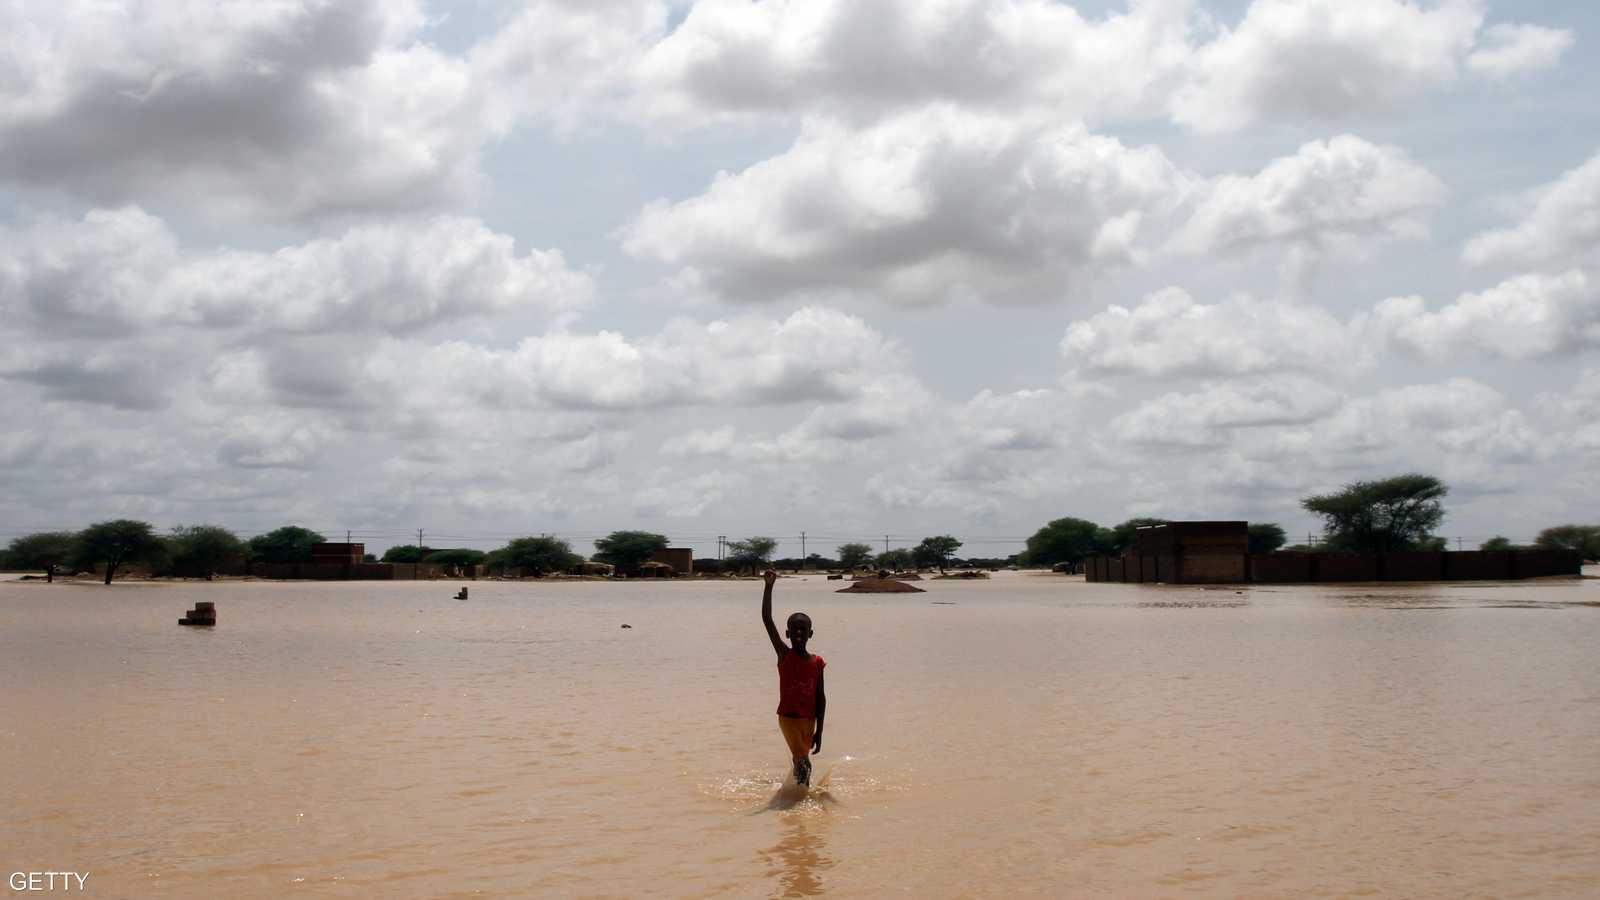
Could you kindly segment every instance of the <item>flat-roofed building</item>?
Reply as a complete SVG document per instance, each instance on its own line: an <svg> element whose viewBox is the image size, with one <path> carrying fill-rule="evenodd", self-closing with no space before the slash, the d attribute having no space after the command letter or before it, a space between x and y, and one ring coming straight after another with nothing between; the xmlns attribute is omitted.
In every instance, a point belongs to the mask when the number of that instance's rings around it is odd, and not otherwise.
<svg viewBox="0 0 1600 900"><path fill-rule="evenodd" d="M313 544L311 551L311 561L320 564L359 564L364 561L365 551L363 543L344 543L322 542Z"/></svg>
<svg viewBox="0 0 1600 900"><path fill-rule="evenodd" d="M674 574L683 575L693 575L693 557L692 548L664 548L653 552L651 561L665 564L672 567Z"/></svg>

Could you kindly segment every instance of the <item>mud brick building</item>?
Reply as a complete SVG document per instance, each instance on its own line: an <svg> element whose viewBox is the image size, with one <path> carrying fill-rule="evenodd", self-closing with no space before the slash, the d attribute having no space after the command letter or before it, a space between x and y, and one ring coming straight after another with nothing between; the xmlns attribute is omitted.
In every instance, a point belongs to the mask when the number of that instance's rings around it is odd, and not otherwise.
<svg viewBox="0 0 1600 900"><path fill-rule="evenodd" d="M365 552L364 543L341 543L323 542L313 544L311 551L311 562L320 564L358 565L364 562Z"/></svg>
<svg viewBox="0 0 1600 900"><path fill-rule="evenodd" d="M674 574L681 575L693 575L693 557L692 548L666 548L654 551L651 561L668 565L672 567Z"/></svg>
<svg viewBox="0 0 1600 900"><path fill-rule="evenodd" d="M1172 522L1138 529L1132 546L1120 557L1091 557L1085 561L1086 579L1093 582L1209 584L1489 580L1511 580L1535 577L1581 574L1581 559L1575 551L1541 550L1373 553L1288 552L1254 555L1248 553L1248 524L1241 521Z"/></svg>

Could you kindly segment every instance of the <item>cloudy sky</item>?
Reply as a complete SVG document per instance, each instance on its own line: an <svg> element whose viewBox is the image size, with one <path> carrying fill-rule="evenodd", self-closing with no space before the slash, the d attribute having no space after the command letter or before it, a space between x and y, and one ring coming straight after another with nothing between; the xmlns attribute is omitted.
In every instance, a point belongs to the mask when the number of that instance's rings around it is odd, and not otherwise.
<svg viewBox="0 0 1600 900"><path fill-rule="evenodd" d="M679 0L211 0L22 0L0 8L0 537L130 515L160 525L221 523L248 535L292 521L383 547L422 527L428 544L491 547L518 533L562 533L587 552L592 535L639 526L714 555L716 535L770 534L828 552L844 539L953 533L975 554L1005 555L1049 518L1248 518L1311 531L1298 498L1355 480L1422 470L1450 484L1444 534L1475 542L1600 515L1600 54L1600 8L1589 2L1453 0Z"/></svg>

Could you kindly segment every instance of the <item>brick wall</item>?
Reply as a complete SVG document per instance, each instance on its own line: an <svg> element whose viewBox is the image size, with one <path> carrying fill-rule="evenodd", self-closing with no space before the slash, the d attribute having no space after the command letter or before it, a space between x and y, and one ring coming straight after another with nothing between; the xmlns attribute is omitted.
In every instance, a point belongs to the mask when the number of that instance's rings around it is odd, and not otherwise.
<svg viewBox="0 0 1600 900"><path fill-rule="evenodd" d="M1493 580L1581 574L1581 559L1575 551L1543 550L1428 552L1380 554L1286 552L1246 557L1242 554L1165 556L1135 555L1120 558L1090 557L1086 563L1087 580L1096 582L1163 583L1297 583L1386 581Z"/></svg>
<svg viewBox="0 0 1600 900"><path fill-rule="evenodd" d="M1378 555L1374 554L1342 553L1317 554L1317 580L1324 582L1346 582L1379 581Z"/></svg>
<svg viewBox="0 0 1600 900"><path fill-rule="evenodd" d="M1200 555L1185 553L1178 562L1179 575L1177 583L1203 584L1244 583L1247 579L1246 555L1241 552L1224 555Z"/></svg>
<svg viewBox="0 0 1600 900"><path fill-rule="evenodd" d="M339 563L253 563L250 567L250 574L260 577L278 579L333 580L340 580L348 577L349 566Z"/></svg>
<svg viewBox="0 0 1600 900"><path fill-rule="evenodd" d="M1579 575L1582 571L1582 559L1580 553L1574 550L1524 550L1513 552L1514 577L1520 578L1565 575Z"/></svg>
<svg viewBox="0 0 1600 900"><path fill-rule="evenodd" d="M693 574L693 553L692 548L665 548L653 552L651 561L662 563L672 566L675 573L684 575Z"/></svg>
<svg viewBox="0 0 1600 900"><path fill-rule="evenodd" d="M1257 583L1302 583L1314 581L1314 554L1292 553L1254 555L1249 558L1250 580Z"/></svg>
<svg viewBox="0 0 1600 900"><path fill-rule="evenodd" d="M1497 580L1511 578L1511 551L1462 551L1448 554L1444 577L1450 580Z"/></svg>
<svg viewBox="0 0 1600 900"><path fill-rule="evenodd" d="M1440 552L1383 553L1380 558L1381 580L1392 581L1427 581L1444 579L1446 571L1445 554Z"/></svg>

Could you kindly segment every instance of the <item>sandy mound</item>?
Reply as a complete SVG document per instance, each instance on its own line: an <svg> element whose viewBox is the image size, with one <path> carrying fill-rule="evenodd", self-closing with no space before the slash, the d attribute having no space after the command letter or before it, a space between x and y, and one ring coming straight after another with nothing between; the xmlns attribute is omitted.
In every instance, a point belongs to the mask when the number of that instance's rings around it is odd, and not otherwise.
<svg viewBox="0 0 1600 900"><path fill-rule="evenodd" d="M837 593L904 593L923 592L925 590L900 581L876 579L864 579L856 581L849 587L838 590Z"/></svg>

